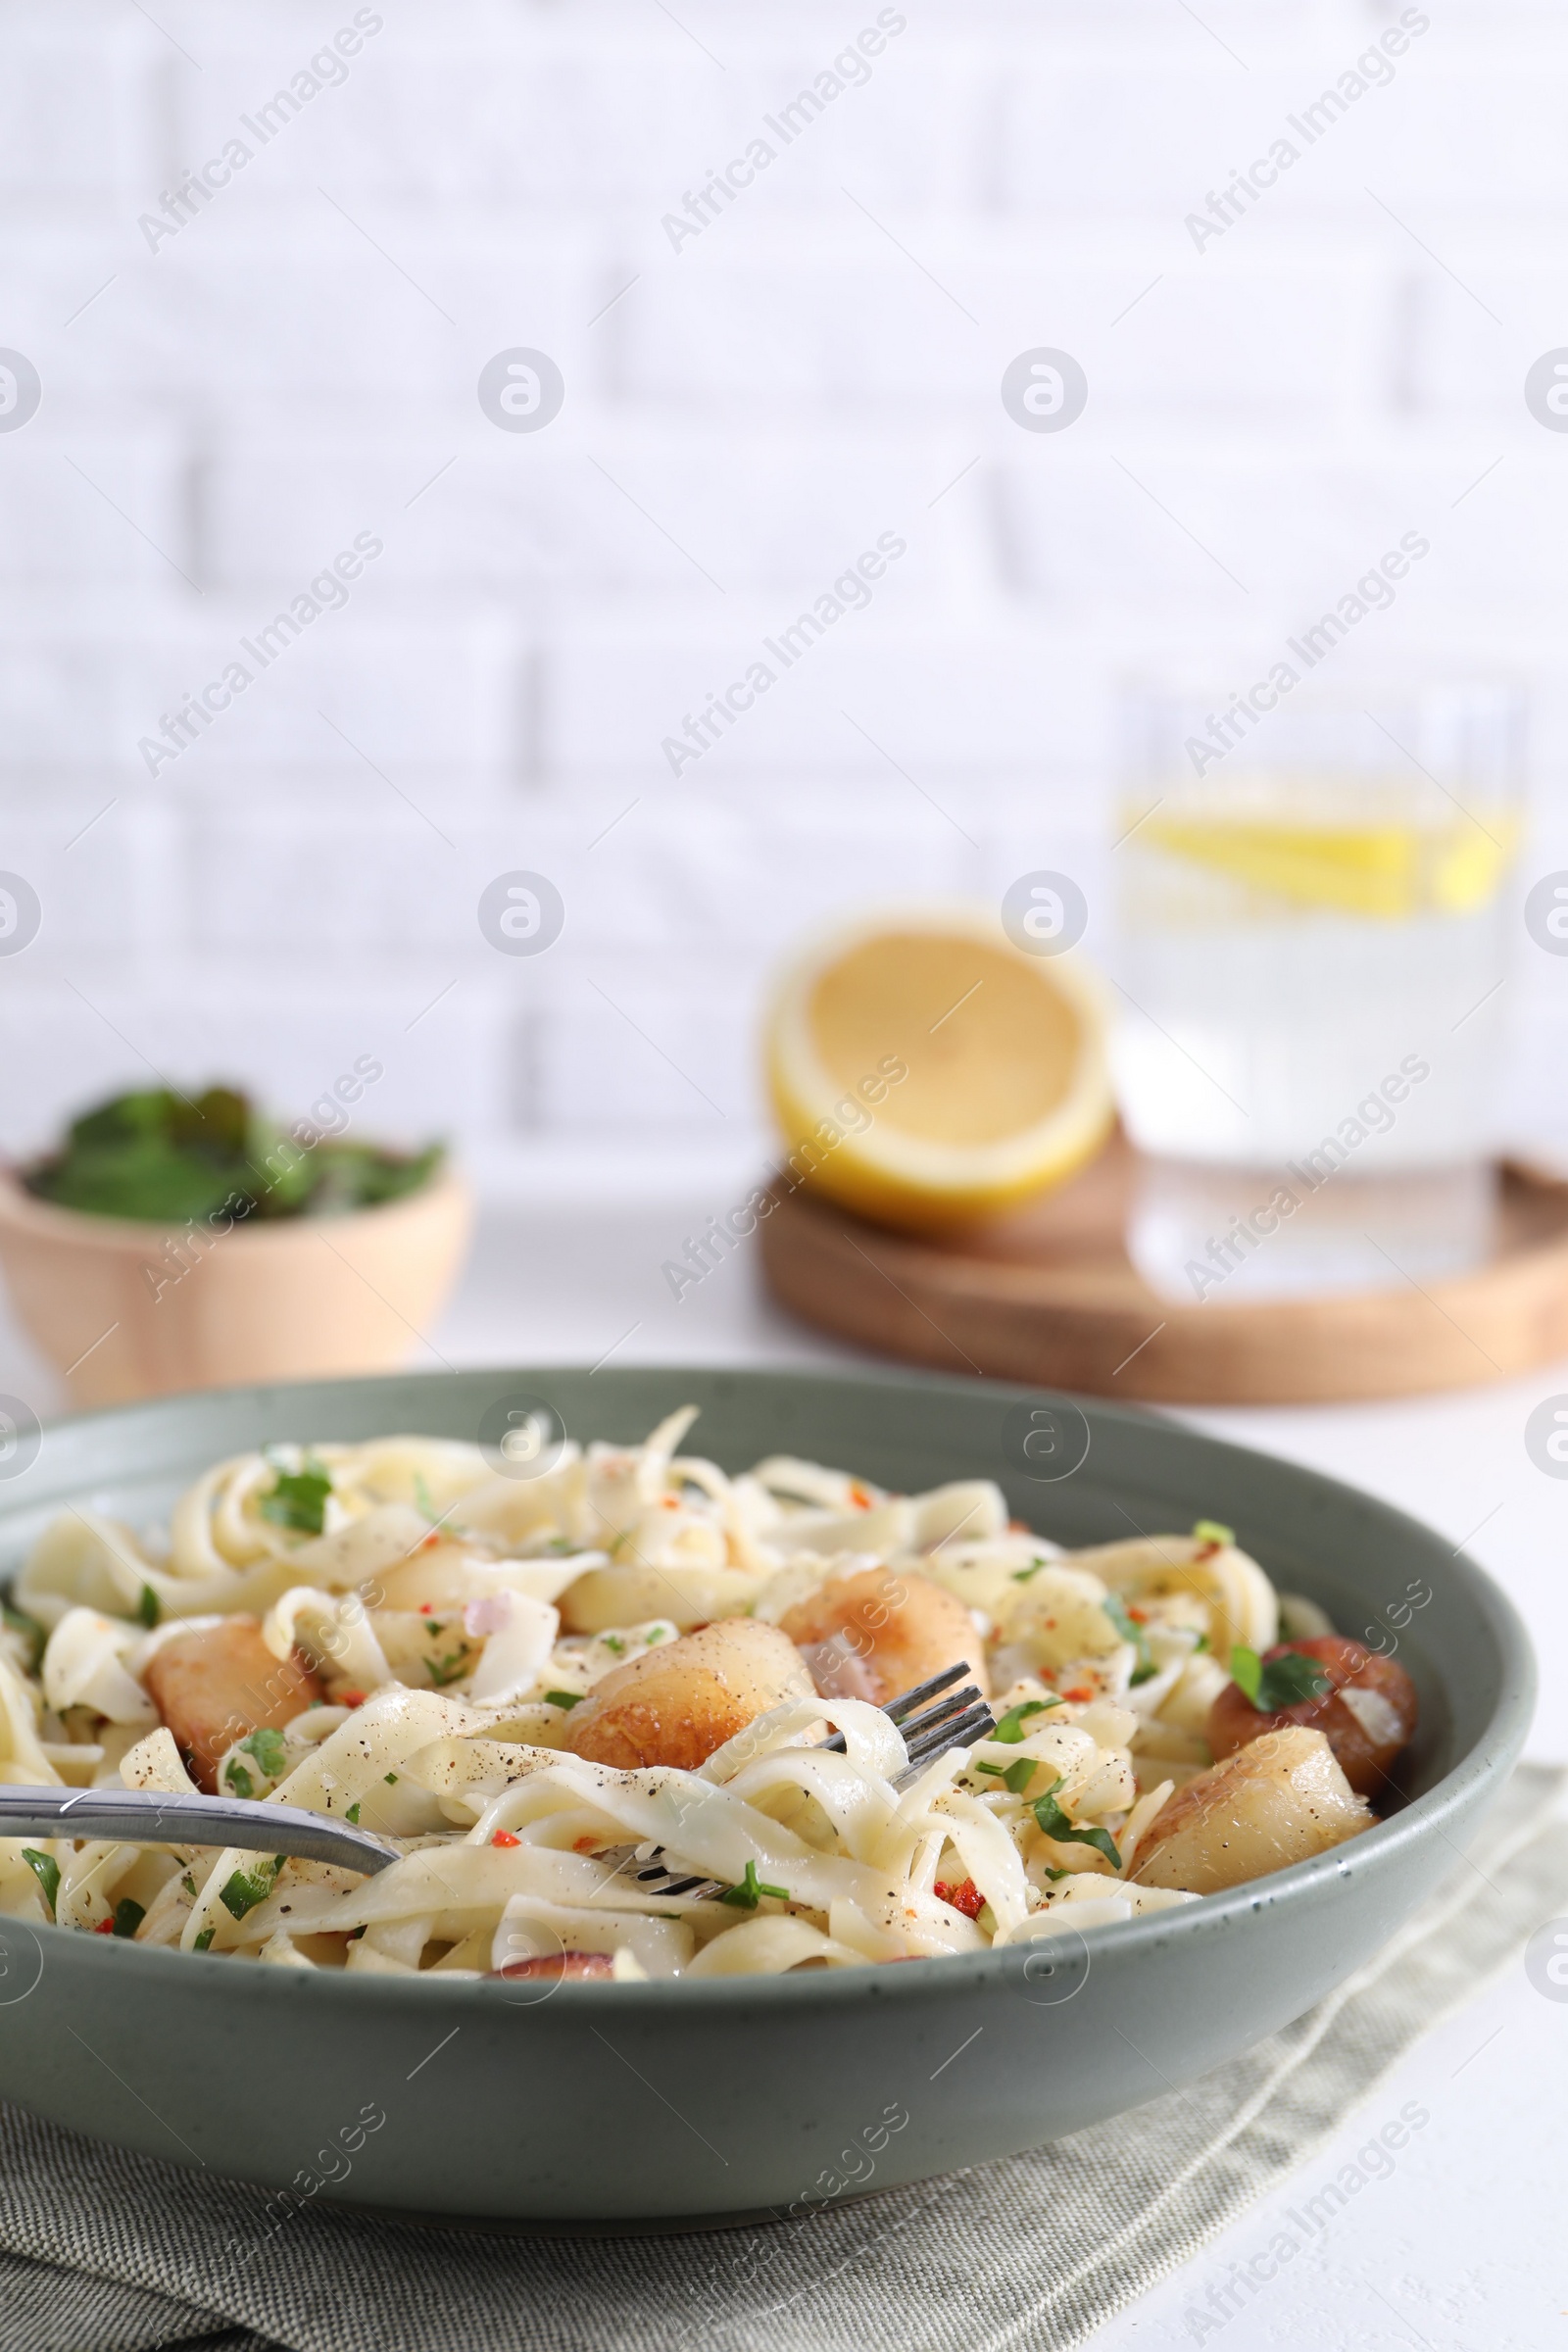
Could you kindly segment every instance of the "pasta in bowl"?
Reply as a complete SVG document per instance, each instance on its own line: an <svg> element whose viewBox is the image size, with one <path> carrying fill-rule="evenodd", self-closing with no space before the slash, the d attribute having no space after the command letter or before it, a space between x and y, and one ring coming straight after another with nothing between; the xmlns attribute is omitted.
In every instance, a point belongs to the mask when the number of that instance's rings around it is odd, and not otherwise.
<svg viewBox="0 0 1568 2352"><path fill-rule="evenodd" d="M909 1494L783 1451L734 1476L685 1446L698 1407L672 1411L641 1443L574 1442L541 1402L515 1410L490 1446L434 1436L270 1445L217 1462L177 1498L166 1534L74 1505L45 1526L18 1576L0 1645L7 1779L252 1798L346 1820L392 1842L399 1858L371 1877L327 1861L102 1839L0 1840L0 1914L282 1969L450 1982L692 1982L868 1968L1035 1944L1173 1910L1331 1851L1364 1832L1418 1721L1416 1687L1399 1661L1337 1632L1319 1606L1284 1593L1219 1523L1069 1550L1015 1517L995 1479L955 1479ZM909 1687L965 1668L994 1715L980 1738L915 1762L887 1703Z"/></svg>
<svg viewBox="0 0 1568 2352"><path fill-rule="evenodd" d="M810 2207L1037 2145L1183 2084L1301 2013L1353 1971L1448 1871L1508 1771L1530 1714L1530 1646L1506 1600L1452 1544L1351 1488L1148 1415L971 1379L612 1366L450 1372L205 1393L62 1421L0 1471L0 1567L13 1603L0 1685L0 1774L46 1802L176 1773L256 1814L331 1807L330 1838L381 1824L399 1858L373 1876L272 1869L277 1847L235 1854L33 1838L0 1845L0 2095L121 2147L279 2191L241 2243L268 2260L294 2203L333 2197L405 2212L610 2227ZM964 1656L1000 1732L923 1782L904 1778L885 1703ZM1377 1788L1350 1733L1388 1734L1340 1644L1350 1638L1409 1672L1421 1698L1416 1738ZM1303 1741L1319 1773L1362 1826L1322 1851L1283 1846L1258 1758L1298 1775ZM1336 1688L1303 1699L1276 1672L1278 1637ZM625 1899L652 1868L703 1878L675 1899ZM683 1397L702 1405L694 1431L666 1422ZM1042 1446L1042 1410L1072 1443Z"/></svg>

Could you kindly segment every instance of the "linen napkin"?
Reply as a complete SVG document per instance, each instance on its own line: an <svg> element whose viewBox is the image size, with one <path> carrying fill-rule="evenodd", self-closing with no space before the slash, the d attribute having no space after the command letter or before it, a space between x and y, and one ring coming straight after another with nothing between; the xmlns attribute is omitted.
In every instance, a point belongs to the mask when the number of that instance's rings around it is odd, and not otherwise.
<svg viewBox="0 0 1568 2352"><path fill-rule="evenodd" d="M569 2237L505 2234L483 2224L442 2230L317 2207L298 2212L262 2261L235 2259L228 2247L253 2244L263 2190L193 2177L0 2107L0 2352L1066 2352L1200 2247L1322 2142L1415 2039L1516 1955L1538 1924L1568 1911L1568 1827L1559 1810L1568 1771L1522 1766L1485 1827L1484 1871L1466 1862L1385 1948L1313 2012L1193 2085L1039 2151L787 2222L671 2236Z"/></svg>

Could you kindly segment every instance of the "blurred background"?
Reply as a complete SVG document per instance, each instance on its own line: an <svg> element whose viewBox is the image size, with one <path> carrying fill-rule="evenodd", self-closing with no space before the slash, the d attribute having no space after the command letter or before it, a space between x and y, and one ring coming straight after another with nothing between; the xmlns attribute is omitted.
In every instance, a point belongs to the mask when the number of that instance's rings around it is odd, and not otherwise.
<svg viewBox="0 0 1568 2352"><path fill-rule="evenodd" d="M1473 675L1514 682L1528 718L1529 833L1507 893L1505 1131L1538 1151L1568 1138L1561 1085L1568 970L1518 919L1529 888L1567 861L1563 423L1530 371L1568 335L1567 28L1545 0L1452 0L1440 12L1341 0L1302 5L702 6L702 0L315 8L84 0L0 15L5 347L21 359L0 423L2 860L37 891L38 936L0 971L0 1149L41 1151L72 1108L123 1086L234 1077L295 1115L367 1055L384 1069L359 1115L377 1136L451 1139L489 1207L601 1220L572 1279L603 1288L603 1345L640 1318L667 1350L686 1340L645 1238L617 1252L616 1203L668 1201L671 1241L739 1195L769 1149L756 1040L765 974L805 930L837 910L930 893L989 900L1042 867L1081 885L1090 954L1112 956L1112 858L1137 681L1168 671L1234 695L1412 534L1429 549L1332 653L1337 688ZM498 954L477 916L487 887L523 868L559 891L564 925L548 954ZM1066 430L1002 394L1007 368L1041 348L1076 362L1088 395ZM788 666L760 652L877 544L902 551ZM700 717L761 658L777 681L738 716Z"/></svg>

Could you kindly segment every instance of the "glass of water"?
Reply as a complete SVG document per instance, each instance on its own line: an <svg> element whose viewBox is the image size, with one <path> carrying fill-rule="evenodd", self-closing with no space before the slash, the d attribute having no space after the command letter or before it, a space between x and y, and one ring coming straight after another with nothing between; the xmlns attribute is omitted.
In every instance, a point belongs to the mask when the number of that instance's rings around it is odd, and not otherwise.
<svg viewBox="0 0 1568 2352"><path fill-rule="evenodd" d="M1492 1237L1497 1079L1507 965L1504 889L1520 835L1524 710L1511 687L1459 683L1327 694L1306 680L1225 699L1152 686L1131 698L1129 754L1112 868L1117 883L1121 1017L1113 1051L1124 1126L1150 1163L1129 1237L1135 1259L1159 1289L1180 1298L1371 1287L1458 1270L1486 1255Z"/></svg>

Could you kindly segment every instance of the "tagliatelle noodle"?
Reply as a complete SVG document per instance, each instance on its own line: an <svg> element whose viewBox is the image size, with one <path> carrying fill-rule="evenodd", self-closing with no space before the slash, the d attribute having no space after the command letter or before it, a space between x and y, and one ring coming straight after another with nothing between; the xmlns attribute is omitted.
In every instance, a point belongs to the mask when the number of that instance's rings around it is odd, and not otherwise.
<svg viewBox="0 0 1568 2352"><path fill-rule="evenodd" d="M282 1661L298 1646L321 1661L328 1661L366 1690L376 1690L391 1679L390 1667L358 1594L332 1595L313 1586L294 1586L281 1595L263 1621L263 1637L270 1652Z"/></svg>
<svg viewBox="0 0 1568 2352"><path fill-rule="evenodd" d="M779 1974L812 1961L821 1961L835 1967L863 1965L864 1954L851 1945L841 1943L801 1919L768 1916L749 1921L707 1944L685 1972L693 1978Z"/></svg>
<svg viewBox="0 0 1568 2352"><path fill-rule="evenodd" d="M1001 1822L980 1799L950 1789L937 1800L932 1811L962 1860L967 1877L974 1882L1003 1932L1020 1925L1029 1912L1029 1890L1018 1849Z"/></svg>
<svg viewBox="0 0 1568 2352"><path fill-rule="evenodd" d="M70 1608L51 1634L42 1659L41 1676L45 1700L58 1713L85 1704L115 1724L153 1725L159 1720L156 1706L125 1665L140 1643L138 1630L85 1607Z"/></svg>

